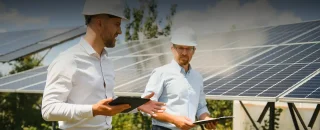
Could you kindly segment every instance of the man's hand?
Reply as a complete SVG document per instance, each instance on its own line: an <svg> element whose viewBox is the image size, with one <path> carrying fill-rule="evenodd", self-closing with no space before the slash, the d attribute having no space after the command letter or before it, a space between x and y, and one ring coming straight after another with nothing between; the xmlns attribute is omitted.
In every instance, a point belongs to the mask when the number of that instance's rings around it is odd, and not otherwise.
<svg viewBox="0 0 320 130"><path fill-rule="evenodd" d="M207 129L211 129L215 130L216 129L217 121L213 121L215 122L210 122L205 124L205 126ZM209 117L209 114L205 114L205 118L204 116L202 120L208 120L213 118Z"/></svg>
<svg viewBox="0 0 320 130"><path fill-rule="evenodd" d="M151 115L152 116L157 116L156 113L160 112L164 112L165 108L164 105L165 107L165 103L153 101L151 99L150 101L144 104L137 108L140 110ZM154 96L154 92L152 92L152 93L144 97L144 98L149 99L153 96Z"/></svg>
<svg viewBox="0 0 320 130"><path fill-rule="evenodd" d="M177 127L180 129L184 130L188 130L195 126L192 121L192 120L187 117L183 116L175 116L175 117L172 123Z"/></svg>
<svg viewBox="0 0 320 130"><path fill-rule="evenodd" d="M217 122L208 122L210 123L206 123L205 126L206 128L211 130L211 129L215 130L216 128Z"/></svg>
<svg viewBox="0 0 320 130"><path fill-rule="evenodd" d="M121 112L125 110L130 108L131 106L127 104L123 104L119 105L111 106L109 104L113 99L111 98L107 98L109 99L104 99L100 101L92 106L93 116L99 115L112 116Z"/></svg>

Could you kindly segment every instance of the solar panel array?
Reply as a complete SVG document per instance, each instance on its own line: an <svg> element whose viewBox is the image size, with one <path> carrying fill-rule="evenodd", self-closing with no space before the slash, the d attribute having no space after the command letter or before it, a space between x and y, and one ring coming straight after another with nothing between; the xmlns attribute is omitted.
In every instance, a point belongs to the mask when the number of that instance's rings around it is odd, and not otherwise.
<svg viewBox="0 0 320 130"><path fill-rule="evenodd" d="M48 48L63 42L79 36L84 34L85 30L84 25L80 27L72 28L52 29L30 30L25 31L9 32L0 33L0 61L10 61L23 56Z"/></svg>
<svg viewBox="0 0 320 130"><path fill-rule="evenodd" d="M315 71L315 73L310 76L308 80L297 85L297 87L296 87L280 98L280 101L291 102L301 102L318 103L318 104L320 103L319 98L320 100L320 69L317 70L319 71Z"/></svg>
<svg viewBox="0 0 320 130"><path fill-rule="evenodd" d="M234 100L254 100L275 101L282 95L288 92L304 80L311 74L320 68L320 45L319 43L320 21L312 21L300 23L243 30L214 34L200 37L196 52L191 62L192 67L200 72L204 79L204 90L208 98L215 99ZM114 63L116 76L116 82L115 93L119 95L130 95L139 96L143 92L152 70L168 63L173 59L170 50L169 38L158 38L141 42L137 41L119 45L112 49L108 49L108 54L112 59ZM0 79L0 91L31 92L41 93L45 84L46 67L41 67L36 69Z"/></svg>

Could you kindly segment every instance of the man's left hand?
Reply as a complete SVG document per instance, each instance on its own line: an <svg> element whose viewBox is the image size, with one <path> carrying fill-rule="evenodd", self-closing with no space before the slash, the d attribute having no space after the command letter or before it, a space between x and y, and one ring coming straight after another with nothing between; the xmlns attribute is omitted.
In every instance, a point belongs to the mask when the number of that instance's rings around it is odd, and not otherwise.
<svg viewBox="0 0 320 130"><path fill-rule="evenodd" d="M151 115L152 116L156 116L156 113L160 112L164 112L165 108L164 105L165 107L165 103L154 101L150 100L150 101L144 104L139 107L138 106L138 110L140 110ZM152 92L152 93L144 97L144 98L149 99L154 95L154 92Z"/></svg>
<svg viewBox="0 0 320 130"><path fill-rule="evenodd" d="M216 128L217 122L216 121L214 122L210 122L205 124L206 129L213 130L217 129Z"/></svg>
<svg viewBox="0 0 320 130"><path fill-rule="evenodd" d="M212 121L214 122L209 122L205 124L205 127L210 130L215 130L218 122L216 121ZM204 113L200 116L200 120L206 120L213 119L211 118L209 113Z"/></svg>

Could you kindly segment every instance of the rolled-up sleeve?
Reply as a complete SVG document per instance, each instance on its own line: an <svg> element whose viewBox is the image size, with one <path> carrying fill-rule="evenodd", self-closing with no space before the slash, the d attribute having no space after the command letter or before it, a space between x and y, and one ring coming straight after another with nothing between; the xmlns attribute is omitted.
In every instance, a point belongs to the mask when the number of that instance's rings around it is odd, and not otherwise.
<svg viewBox="0 0 320 130"><path fill-rule="evenodd" d="M163 89L164 80L162 76L162 73L156 69L151 73L151 75L147 84L144 92L142 96L141 96L142 98L151 93L154 92L154 96L150 99L154 101L158 101L158 100L162 93Z"/></svg>
<svg viewBox="0 0 320 130"><path fill-rule="evenodd" d="M75 61L68 59L62 59L54 61L49 67L48 70L47 78L42 101L42 108L41 110L43 119L50 121L57 121L76 120L93 117L92 109L92 105L70 104L66 102L69 94L73 87L72 81L73 77L76 72L76 65Z"/></svg>
<svg viewBox="0 0 320 130"><path fill-rule="evenodd" d="M202 115L204 113L208 113L210 114L207 107L207 103L205 97L205 93L203 91L203 84L202 82L201 89L199 97L199 102L197 111L196 115L199 120L200 115Z"/></svg>

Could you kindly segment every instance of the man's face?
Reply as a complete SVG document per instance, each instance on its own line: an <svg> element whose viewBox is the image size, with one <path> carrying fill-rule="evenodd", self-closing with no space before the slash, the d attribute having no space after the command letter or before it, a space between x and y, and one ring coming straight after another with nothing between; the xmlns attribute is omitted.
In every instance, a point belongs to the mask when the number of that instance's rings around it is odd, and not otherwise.
<svg viewBox="0 0 320 130"><path fill-rule="evenodd" d="M100 36L101 38L104 43L105 47L110 48L111 48L115 47L116 37L120 34L122 33L120 25L121 25L121 18L110 18L107 16L101 20L101 31Z"/></svg>
<svg viewBox="0 0 320 130"><path fill-rule="evenodd" d="M175 59L178 63L180 65L188 65L191 60L196 48L193 46L188 46L180 45L172 44L171 50L173 54Z"/></svg>

